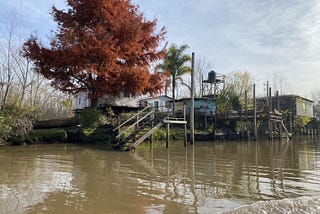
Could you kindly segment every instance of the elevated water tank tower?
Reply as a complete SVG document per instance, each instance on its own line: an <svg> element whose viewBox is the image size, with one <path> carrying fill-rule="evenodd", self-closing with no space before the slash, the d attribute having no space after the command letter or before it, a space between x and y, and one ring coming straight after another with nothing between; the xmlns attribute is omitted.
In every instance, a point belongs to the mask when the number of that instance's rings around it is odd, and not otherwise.
<svg viewBox="0 0 320 214"><path fill-rule="evenodd" d="M208 80L214 82L216 81L216 72L212 70L212 72L211 70L208 74Z"/></svg>
<svg viewBox="0 0 320 214"><path fill-rule="evenodd" d="M218 84L223 83L224 83L224 75L220 75L216 72L213 70L211 70L208 74L208 78L207 80L203 80L202 85L202 96L204 96L215 97L216 95Z"/></svg>

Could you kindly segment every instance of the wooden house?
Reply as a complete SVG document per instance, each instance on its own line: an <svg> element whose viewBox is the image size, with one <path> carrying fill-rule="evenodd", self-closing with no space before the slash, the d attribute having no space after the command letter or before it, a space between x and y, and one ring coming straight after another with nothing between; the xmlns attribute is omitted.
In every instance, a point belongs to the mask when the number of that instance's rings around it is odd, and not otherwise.
<svg viewBox="0 0 320 214"><path fill-rule="evenodd" d="M137 97L131 96L130 94L121 92L119 96L120 97L115 97L107 95L102 96L98 101L98 108L110 107L117 108L132 108L136 109L139 108L139 98ZM75 97L75 104L76 110L79 110L91 107L91 103L87 92L80 92L76 94L75 93L74 99Z"/></svg>
<svg viewBox="0 0 320 214"><path fill-rule="evenodd" d="M142 108L149 106L151 106L155 107L155 109L161 112L168 112L172 111L171 104L172 98L166 95L160 95L162 96L149 97L141 98L139 101L139 106Z"/></svg>
<svg viewBox="0 0 320 214"><path fill-rule="evenodd" d="M314 116L313 105L313 101L302 97L297 95L282 95L277 97L275 96L272 97L272 110L277 109L275 110L286 111L291 112L292 116L295 117L309 117L313 118ZM267 106L267 101L266 97L262 97L264 98L257 98L257 109L261 111L263 110L268 111Z"/></svg>

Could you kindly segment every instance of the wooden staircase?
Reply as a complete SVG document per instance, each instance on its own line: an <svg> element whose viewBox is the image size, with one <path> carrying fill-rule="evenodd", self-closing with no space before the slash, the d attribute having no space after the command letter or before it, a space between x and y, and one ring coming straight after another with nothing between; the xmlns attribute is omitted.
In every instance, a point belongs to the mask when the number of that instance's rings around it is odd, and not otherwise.
<svg viewBox="0 0 320 214"><path fill-rule="evenodd" d="M292 137L292 133L289 132L284 123L284 120L282 116L282 113L281 113L276 110L274 112L270 112L270 120L274 122L280 126L279 129L282 127L284 131L284 135L279 137L282 137L280 138L285 137L289 139Z"/></svg>
<svg viewBox="0 0 320 214"><path fill-rule="evenodd" d="M149 137L164 124L164 117L156 113L154 107L146 107L130 118L121 124L112 131L117 132L116 138L118 143L113 147L114 150L129 151L133 150L138 147L141 143Z"/></svg>

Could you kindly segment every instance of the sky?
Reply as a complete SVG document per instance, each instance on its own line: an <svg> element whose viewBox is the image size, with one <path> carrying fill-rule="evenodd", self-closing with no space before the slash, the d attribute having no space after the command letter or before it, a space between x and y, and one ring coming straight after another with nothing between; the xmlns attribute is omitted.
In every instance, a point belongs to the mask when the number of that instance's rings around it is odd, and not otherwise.
<svg viewBox="0 0 320 214"><path fill-rule="evenodd" d="M179 45L186 44L190 47L187 52L195 52L195 60L204 59L211 65L211 69L222 75L227 75L235 71L248 71L253 78L259 95L264 95L266 82L269 81L271 86L279 90L281 94L297 94L312 99L311 94L316 91L320 91L320 0L132 0L133 3L139 6L139 11L144 13L147 19L157 19L159 28L164 26L167 30L166 39L169 45L173 43ZM6 20L9 14L18 14L18 19L22 26L21 31L22 38L27 38L30 33L35 33L44 40L50 35L50 31L57 29L50 14L50 9L53 4L60 9L65 8L65 0L0 0L0 18ZM1 25L6 22L0 21Z"/></svg>

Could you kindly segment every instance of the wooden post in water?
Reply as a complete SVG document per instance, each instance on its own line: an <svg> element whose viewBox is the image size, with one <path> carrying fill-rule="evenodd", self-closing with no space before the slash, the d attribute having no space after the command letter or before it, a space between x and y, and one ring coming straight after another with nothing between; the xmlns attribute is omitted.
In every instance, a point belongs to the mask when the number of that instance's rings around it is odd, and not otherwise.
<svg viewBox="0 0 320 214"><path fill-rule="evenodd" d="M150 129L152 129L154 125L155 112L153 111L154 112L150 115L149 119L149 123ZM151 134L149 138L150 144L150 146L153 142L153 134Z"/></svg>
<svg viewBox="0 0 320 214"><path fill-rule="evenodd" d="M273 137L273 130L271 118L272 106L272 98L271 87L269 87L269 100L268 113L269 117L268 121L269 127L269 139L271 140Z"/></svg>
<svg viewBox="0 0 320 214"><path fill-rule="evenodd" d="M166 125L166 148L170 147L169 146L169 142L170 130L170 125L168 122Z"/></svg>
<svg viewBox="0 0 320 214"><path fill-rule="evenodd" d="M254 112L254 137L256 141L258 140L257 131L257 121L256 106L256 86L254 83L253 88L253 96Z"/></svg>
<svg viewBox="0 0 320 214"><path fill-rule="evenodd" d="M280 101L279 92L277 89L276 93L277 105L277 109L280 113L281 112L280 105ZM279 137L281 140L282 136L282 124L280 123L278 124L279 132ZM281 119L283 119L282 116L281 114Z"/></svg>
<svg viewBox="0 0 320 214"><path fill-rule="evenodd" d="M292 135L293 135L293 131L292 122L292 112L290 109L289 114L289 130Z"/></svg>
<svg viewBox="0 0 320 214"><path fill-rule="evenodd" d="M150 145L152 145L153 141L153 135L151 134L149 138Z"/></svg>
<svg viewBox="0 0 320 214"><path fill-rule="evenodd" d="M248 114L247 116L248 112L248 99L247 90L245 90L245 120L244 118L245 124L246 136L249 140L249 136L248 123Z"/></svg>
<svg viewBox="0 0 320 214"><path fill-rule="evenodd" d="M195 54L196 53L192 52L192 56L191 71L191 101L190 118L190 127L191 131L190 134L190 138L191 144L194 144L194 68Z"/></svg>
<svg viewBox="0 0 320 214"><path fill-rule="evenodd" d="M185 122L184 127L184 145L186 148L187 144L187 125ZM186 121L186 106L185 104L183 108L184 114L184 121Z"/></svg>

